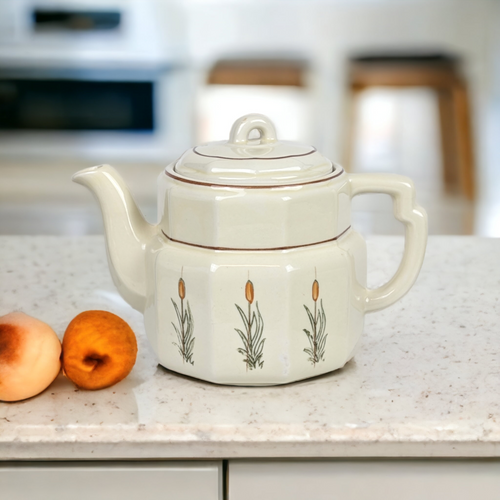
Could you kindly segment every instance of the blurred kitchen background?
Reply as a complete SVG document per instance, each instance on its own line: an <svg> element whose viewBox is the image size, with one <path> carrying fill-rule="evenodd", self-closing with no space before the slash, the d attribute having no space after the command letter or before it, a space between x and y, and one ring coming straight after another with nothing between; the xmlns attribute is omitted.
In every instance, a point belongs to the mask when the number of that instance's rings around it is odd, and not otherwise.
<svg viewBox="0 0 500 500"><path fill-rule="evenodd" d="M69 181L78 169L109 162L122 173L148 220L156 221L156 177L188 147L205 141L225 139L234 120L247 112L265 113L274 121L280 138L313 144L328 157L355 172L395 172L414 178L420 203L428 210L430 234L474 234L500 237L500 0L0 0L0 234L100 234L103 229L98 207L87 190ZM381 194L354 199L353 225L366 234L402 234L402 225L392 217L391 199Z"/></svg>

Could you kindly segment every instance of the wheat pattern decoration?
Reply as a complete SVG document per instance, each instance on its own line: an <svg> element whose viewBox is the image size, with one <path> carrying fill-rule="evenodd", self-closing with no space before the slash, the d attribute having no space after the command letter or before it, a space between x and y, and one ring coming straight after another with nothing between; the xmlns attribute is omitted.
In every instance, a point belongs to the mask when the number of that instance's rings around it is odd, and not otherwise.
<svg viewBox="0 0 500 500"><path fill-rule="evenodd" d="M312 286L312 296L314 303L314 315L306 305L303 305L306 311L311 325L311 331L307 329L303 329L309 341L309 348L304 348L304 352L309 356L309 360L314 366L321 361L324 361L326 341L328 334L325 333L326 327L326 316L323 307L322 300L320 300L319 311L318 309L319 287L319 282L315 279Z"/></svg>
<svg viewBox="0 0 500 500"><path fill-rule="evenodd" d="M183 363L189 363L194 366L193 351L195 341L195 337L193 337L194 327L194 322L189 303L189 301L186 301L186 310L184 307L184 301L186 294L186 287L183 278L181 277L178 283L178 294L180 298L180 309L175 301L171 299L173 305L178 319L178 327L172 321L172 324L176 332L178 342L172 342L177 348L183 360Z"/></svg>
<svg viewBox="0 0 500 500"><path fill-rule="evenodd" d="M248 280L245 287L245 297L248 303L248 316L239 305L235 304L243 322L245 331L235 328L243 343L243 348L238 348L237 351L244 356L244 360L247 370L251 370L259 368L262 369L264 364L263 353L265 338L262 338L264 326L264 322L258 306L258 302L255 303L256 310L252 312L252 306L254 299L254 287L252 282Z"/></svg>

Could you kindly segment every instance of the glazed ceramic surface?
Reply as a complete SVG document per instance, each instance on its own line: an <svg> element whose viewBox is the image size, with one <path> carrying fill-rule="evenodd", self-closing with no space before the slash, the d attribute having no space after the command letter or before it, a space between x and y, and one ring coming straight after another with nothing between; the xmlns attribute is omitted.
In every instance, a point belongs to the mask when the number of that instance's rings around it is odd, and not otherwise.
<svg viewBox="0 0 500 500"><path fill-rule="evenodd" d="M159 178L159 223L153 227L144 220L123 181L112 167L105 165L84 170L74 175L74 180L91 188L101 204L106 231L108 256L112 277L119 291L131 306L144 313L147 335L162 365L174 371L216 383L246 385L281 384L319 375L342 367L355 353L363 328L364 314L392 305L409 290L418 275L425 253L427 225L425 212L416 203L412 181L402 176L377 174L348 174L317 152L313 147L278 141L272 123L262 115L246 115L233 124L229 140L198 146L167 167ZM363 238L351 228L350 199L359 194L375 192L393 196L395 217L406 225L405 252L398 271L388 283L374 290L366 289L366 248ZM254 130L260 134L259 138L251 139Z"/></svg>

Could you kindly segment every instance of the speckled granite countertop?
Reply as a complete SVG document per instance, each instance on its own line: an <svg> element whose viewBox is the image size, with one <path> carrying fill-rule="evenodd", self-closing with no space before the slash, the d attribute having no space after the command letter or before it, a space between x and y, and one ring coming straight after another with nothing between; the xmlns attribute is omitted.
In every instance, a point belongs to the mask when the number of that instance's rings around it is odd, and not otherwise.
<svg viewBox="0 0 500 500"><path fill-rule="evenodd" d="M425 265L416 284L406 297L389 309L368 315L361 350L344 369L319 378L280 387L243 388L218 386L178 376L159 367L145 339L142 316L124 303L114 288L107 267L102 237L65 238L59 237L0 237L0 315L19 309L52 325L60 337L75 314L87 309L107 309L126 319L139 336L139 359L129 378L112 388L96 392L79 391L61 376L42 395L20 403L0 403L0 459L213 458L252 457L378 457L386 456L453 457L500 457L500 240L465 237L430 237ZM372 237L369 241L369 281L372 286L384 281L394 271L402 250L402 237Z"/></svg>

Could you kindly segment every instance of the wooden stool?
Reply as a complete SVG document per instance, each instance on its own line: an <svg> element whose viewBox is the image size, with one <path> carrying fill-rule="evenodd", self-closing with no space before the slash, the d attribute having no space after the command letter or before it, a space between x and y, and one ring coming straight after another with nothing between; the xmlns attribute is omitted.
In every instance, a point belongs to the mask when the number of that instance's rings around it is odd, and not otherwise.
<svg viewBox="0 0 500 500"><path fill-rule="evenodd" d="M426 86L434 89L438 95L443 165L444 184L448 191L459 186L468 199L474 199L474 162L468 97L465 81L460 75L457 58L441 55L390 55L388 56L370 56L358 57L350 59L349 78L349 85L354 105L360 91L373 86L404 87ZM352 117L348 147L348 160L352 151L354 130L354 121Z"/></svg>

